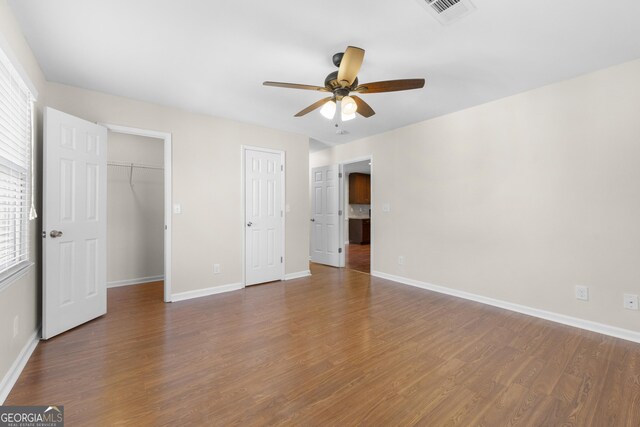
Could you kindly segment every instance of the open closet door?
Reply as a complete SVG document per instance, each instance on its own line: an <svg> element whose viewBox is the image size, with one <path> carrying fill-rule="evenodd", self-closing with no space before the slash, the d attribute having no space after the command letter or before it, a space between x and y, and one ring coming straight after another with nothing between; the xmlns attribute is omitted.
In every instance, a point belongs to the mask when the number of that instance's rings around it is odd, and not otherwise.
<svg viewBox="0 0 640 427"><path fill-rule="evenodd" d="M44 168L43 245L43 339L48 339L106 313L106 235L107 217L106 192L107 128L50 108L46 108L44 114Z"/></svg>
<svg viewBox="0 0 640 427"><path fill-rule="evenodd" d="M341 186L339 169L339 165L313 168L311 173L312 185L311 248L311 261L317 263L340 267L340 255L342 251L342 243L339 238L340 234L340 190Z"/></svg>

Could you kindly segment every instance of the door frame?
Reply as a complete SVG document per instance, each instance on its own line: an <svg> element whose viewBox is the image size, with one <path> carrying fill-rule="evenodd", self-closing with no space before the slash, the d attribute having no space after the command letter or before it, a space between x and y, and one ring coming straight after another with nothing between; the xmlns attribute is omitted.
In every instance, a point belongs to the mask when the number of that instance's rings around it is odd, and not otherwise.
<svg viewBox="0 0 640 427"><path fill-rule="evenodd" d="M172 220L172 134L170 133L157 131L124 126L108 123L98 123L106 127L108 131L124 134L155 138L160 139L164 141L164 218L165 225L164 240L164 303L172 302L171 284L172 274L171 266L172 262L172 228L171 224Z"/></svg>
<svg viewBox="0 0 640 427"><path fill-rule="evenodd" d="M285 252L286 220L286 212L285 208L286 204L286 187L285 183L286 173L286 156L284 151L255 146L241 145L241 196L241 217L242 237L242 285L246 288L246 267L247 263L246 244L246 189L245 183L246 173L246 151L258 151L275 154L279 154L282 167L281 174L281 210L282 214L281 219L282 225L281 242L283 262L281 264L280 280L285 280L286 250Z"/></svg>
<svg viewBox="0 0 640 427"><path fill-rule="evenodd" d="M345 242L348 238L345 234L345 223L348 218L346 210L345 192L346 178L344 175L344 166L350 164L369 160L370 164L370 172L371 180L370 182L371 198L370 208L372 213L374 212L374 179L374 167L373 154L370 154L342 161L338 165L341 176L340 181L340 208L343 212L343 216L339 226L340 243L344 249L340 255L340 260L339 267L346 267L346 246ZM374 258L374 228L371 226L370 233L370 273L375 270L373 262Z"/></svg>

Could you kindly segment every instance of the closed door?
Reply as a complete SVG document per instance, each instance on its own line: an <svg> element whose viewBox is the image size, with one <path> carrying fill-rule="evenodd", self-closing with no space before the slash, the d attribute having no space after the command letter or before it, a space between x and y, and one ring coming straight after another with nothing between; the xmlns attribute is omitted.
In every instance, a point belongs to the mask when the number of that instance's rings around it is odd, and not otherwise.
<svg viewBox="0 0 640 427"><path fill-rule="evenodd" d="M283 179L283 153L275 152L245 149L245 247L246 253L245 284L250 285L283 279L284 273L284 260L283 248L284 244Z"/></svg>
<svg viewBox="0 0 640 427"><path fill-rule="evenodd" d="M339 169L337 165L313 168L311 175L312 182L311 251L311 258L312 262L339 267L342 248L339 237L340 233L339 227L340 209L339 205L340 191Z"/></svg>
<svg viewBox="0 0 640 427"><path fill-rule="evenodd" d="M47 339L104 314L107 310L106 291L106 178L107 128L47 107L44 114L44 165L43 252L43 338Z"/></svg>

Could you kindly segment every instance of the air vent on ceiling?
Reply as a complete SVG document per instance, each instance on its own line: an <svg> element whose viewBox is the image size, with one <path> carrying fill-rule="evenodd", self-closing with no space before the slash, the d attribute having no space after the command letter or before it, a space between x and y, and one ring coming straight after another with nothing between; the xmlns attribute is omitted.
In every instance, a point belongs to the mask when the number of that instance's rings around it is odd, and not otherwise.
<svg viewBox="0 0 640 427"><path fill-rule="evenodd" d="M472 12L476 9L471 0L416 0L421 4L442 24L447 25L458 20Z"/></svg>

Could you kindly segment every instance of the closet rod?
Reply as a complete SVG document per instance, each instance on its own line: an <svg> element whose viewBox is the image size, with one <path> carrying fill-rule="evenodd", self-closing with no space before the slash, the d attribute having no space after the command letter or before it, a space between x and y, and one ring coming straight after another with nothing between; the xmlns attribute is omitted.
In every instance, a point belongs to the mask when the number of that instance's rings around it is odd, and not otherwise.
<svg viewBox="0 0 640 427"><path fill-rule="evenodd" d="M165 169L161 166L157 166L140 164L133 163L117 162L108 161L107 164L109 166L122 167L131 168L152 169L157 170L161 170Z"/></svg>

